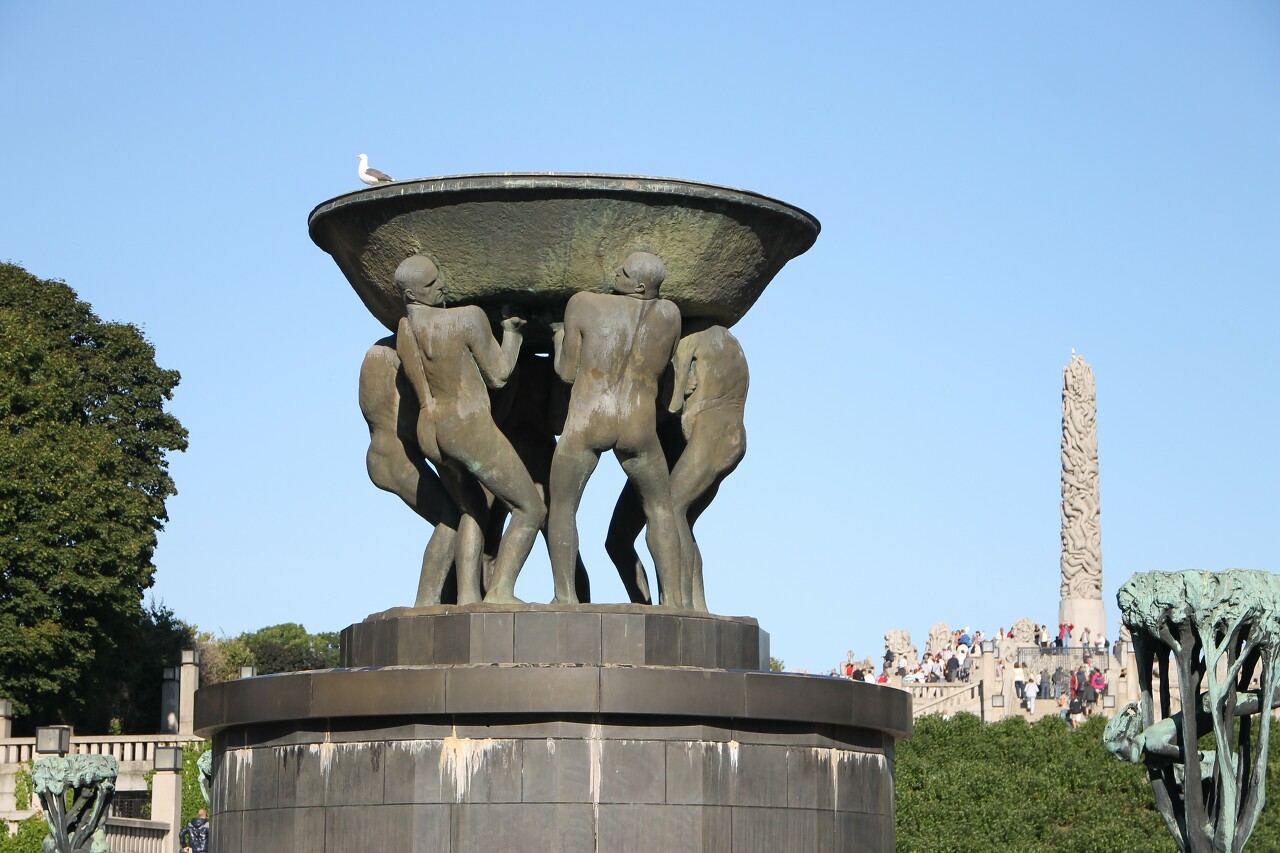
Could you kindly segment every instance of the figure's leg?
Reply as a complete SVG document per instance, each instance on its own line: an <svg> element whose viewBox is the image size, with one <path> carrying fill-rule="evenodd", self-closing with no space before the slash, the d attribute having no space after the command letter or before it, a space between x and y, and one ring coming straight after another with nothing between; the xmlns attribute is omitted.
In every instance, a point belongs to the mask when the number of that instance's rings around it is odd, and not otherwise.
<svg viewBox="0 0 1280 853"><path fill-rule="evenodd" d="M487 515L487 506L483 490L458 464L450 460L440 466L442 479L462 513L455 538L454 561L457 576L458 604L478 603L481 599L481 562L483 543L483 522Z"/></svg>
<svg viewBox="0 0 1280 853"><path fill-rule="evenodd" d="M541 499L548 507L550 503L549 486L551 465L557 444L552 436L540 433L532 429L527 428L517 431L516 435L510 437L513 445L529 473ZM575 555L575 589L579 603L589 603L591 599L589 577L580 552ZM542 526L541 531L545 541L548 535L549 513Z"/></svg>
<svg viewBox="0 0 1280 853"><path fill-rule="evenodd" d="M633 452L614 451L631 483L635 486L643 506L647 524L646 541L654 561L661 592L661 604L679 608L688 608L691 591L687 593L681 581L681 560L680 537L672 509L669 470L655 435L648 446Z"/></svg>
<svg viewBox="0 0 1280 853"><path fill-rule="evenodd" d="M628 481L624 486L618 498L610 523L605 542L605 548L617 570L632 603L652 604L645 568L635 548L635 542L645 524L644 510L634 486Z"/></svg>
<svg viewBox="0 0 1280 853"><path fill-rule="evenodd" d="M574 586L575 560L579 547L576 514L588 480L598 463L600 453L585 446L574 436L565 434L557 445L552 461L550 476L550 507L548 517L547 543L552 568L555 593L553 603L566 604L579 603Z"/></svg>
<svg viewBox="0 0 1280 853"><path fill-rule="evenodd" d="M725 419L716 417L714 412L706 412L694 426L689 442L672 471L671 490L674 516L680 538L683 580L693 609L706 612L700 549L693 534L693 525L717 494L720 484L737 466L743 457L745 449L745 437L741 431L740 418Z"/></svg>
<svg viewBox="0 0 1280 853"><path fill-rule="evenodd" d="M688 510L685 516L688 520L689 540L693 556L691 567L691 577L693 609L703 612L708 612L705 597L703 578L703 566L700 549L693 528L698 518L710 504L718 492L719 485L723 480L722 476L714 485L700 496ZM682 540L682 559L687 559L683 550L684 545Z"/></svg>
<svg viewBox="0 0 1280 853"><path fill-rule="evenodd" d="M435 528L424 551L415 605L419 607L442 603L442 596L446 580L453 562L456 534L456 529L444 524L439 524Z"/></svg>
<svg viewBox="0 0 1280 853"><path fill-rule="evenodd" d="M485 596L485 601L491 603L515 603L519 601L514 594L515 582L546 516L547 511L530 476L509 441L491 425L488 434L476 436L477 442L469 456L468 471L499 501L509 507L511 519L506 532L502 537L494 564L492 584Z"/></svg>

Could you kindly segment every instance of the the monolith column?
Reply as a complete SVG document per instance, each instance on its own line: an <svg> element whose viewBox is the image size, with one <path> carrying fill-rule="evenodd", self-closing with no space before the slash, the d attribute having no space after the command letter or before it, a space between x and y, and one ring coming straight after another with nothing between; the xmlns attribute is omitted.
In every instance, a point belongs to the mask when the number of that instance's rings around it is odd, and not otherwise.
<svg viewBox="0 0 1280 853"><path fill-rule="evenodd" d="M1072 358L1063 371L1061 465L1061 581L1060 622L1075 625L1072 635L1074 642L1087 627L1092 639L1105 634L1105 610L1102 599L1102 571L1099 496L1099 474L1095 384L1092 370L1082 357L1073 352Z"/></svg>

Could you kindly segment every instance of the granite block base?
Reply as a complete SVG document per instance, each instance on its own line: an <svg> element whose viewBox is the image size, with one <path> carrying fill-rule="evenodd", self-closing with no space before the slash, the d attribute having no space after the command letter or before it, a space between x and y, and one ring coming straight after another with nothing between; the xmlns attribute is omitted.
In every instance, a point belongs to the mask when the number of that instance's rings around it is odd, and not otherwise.
<svg viewBox="0 0 1280 853"><path fill-rule="evenodd" d="M219 853L411 851L418 853L488 853L495 850L544 851L890 851L894 849L893 760L895 739L911 733L910 695L892 688L814 676L682 667L495 663L372 667L257 677L204 688L197 695L196 730L213 740L212 849Z"/></svg>

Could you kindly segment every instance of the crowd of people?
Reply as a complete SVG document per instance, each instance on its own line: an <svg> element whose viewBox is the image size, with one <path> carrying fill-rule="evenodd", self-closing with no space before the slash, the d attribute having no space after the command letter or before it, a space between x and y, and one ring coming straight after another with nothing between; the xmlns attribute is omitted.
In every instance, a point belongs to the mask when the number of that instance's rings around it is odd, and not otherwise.
<svg viewBox="0 0 1280 853"><path fill-rule="evenodd" d="M1060 717L1070 728L1078 725L1094 712L1108 689L1106 675L1100 667L1093 664L1091 653L1102 657L1110 653L1111 642L1102 634L1092 635L1086 627L1077 636L1074 624L1060 623L1055 633L1044 623L1034 630L1033 641L1043 654L1063 653L1070 649L1081 649L1086 654L1077 666L1068 660L1051 669L1044 667L1038 671L1018 658L1013 633L1001 627L994 636L994 643L984 644L984 633L966 628L954 630L949 643L939 650L926 650L918 661L887 648L879 674L867 661L860 664L851 660L830 674L870 683L888 683L896 676L905 685L964 683L972 681L974 668L985 652L995 654L995 677L1012 679L1017 700L1030 716L1035 714L1037 699L1057 702ZM1005 656L1015 661L1011 666Z"/></svg>

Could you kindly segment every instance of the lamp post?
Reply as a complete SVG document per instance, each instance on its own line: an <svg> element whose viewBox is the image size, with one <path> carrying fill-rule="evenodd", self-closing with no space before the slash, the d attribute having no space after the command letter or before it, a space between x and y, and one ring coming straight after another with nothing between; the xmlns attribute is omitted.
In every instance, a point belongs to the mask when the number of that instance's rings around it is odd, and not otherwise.
<svg viewBox="0 0 1280 853"><path fill-rule="evenodd" d="M57 726L37 727L36 734L35 752L44 755L55 755L62 756L67 754L70 750L70 743L72 730L70 726Z"/></svg>
<svg viewBox="0 0 1280 853"><path fill-rule="evenodd" d="M199 670L200 656L198 650L188 649L181 652L181 664L179 674L179 688L180 694L178 718L178 733L184 735L192 735L194 731L194 696L199 684Z"/></svg>
<svg viewBox="0 0 1280 853"><path fill-rule="evenodd" d="M168 851L178 851L178 834L181 828L183 747L170 745L156 747L153 758L153 768L155 772L152 783L152 820L168 824L169 828L163 842L163 850Z"/></svg>
<svg viewBox="0 0 1280 853"><path fill-rule="evenodd" d="M169 666L162 669L161 717L160 732L164 734L177 734L179 725L179 707L180 703L179 684L179 667Z"/></svg>

